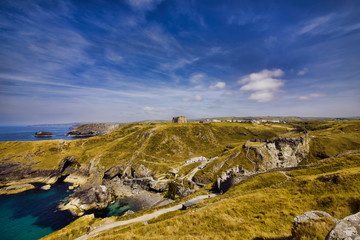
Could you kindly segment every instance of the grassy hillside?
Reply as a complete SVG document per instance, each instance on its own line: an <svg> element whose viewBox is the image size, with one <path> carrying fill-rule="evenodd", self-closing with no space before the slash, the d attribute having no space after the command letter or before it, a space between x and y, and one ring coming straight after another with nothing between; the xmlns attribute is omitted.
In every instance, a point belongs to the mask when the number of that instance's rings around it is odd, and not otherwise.
<svg viewBox="0 0 360 240"><path fill-rule="evenodd" d="M271 172L251 178L233 187L223 195L207 200L185 211L178 210L148 221L148 226L141 222L112 229L96 237L96 239L291 239L291 233L293 218L307 211L316 210L326 211L338 219L360 211L360 154L349 154L349 155L332 159L321 165L312 168L283 172ZM84 224L84 219L80 219L69 226L45 238L46 239L56 239L62 236L72 239L85 233L85 226L91 225L95 227L116 220L111 218L106 220L89 220ZM324 239L326 232L315 229L309 232L310 239ZM117 217L117 220L126 219L132 216ZM148 210L136 214L136 216L143 214L152 210Z"/></svg>
<svg viewBox="0 0 360 240"><path fill-rule="evenodd" d="M179 177L189 174L199 163L184 165L185 161L193 157L204 156L208 158L219 157L195 173L194 178L208 186L183 199L176 201L184 201L197 195L206 193L219 175L233 166L242 165L244 169L253 170L255 164L246 158L247 149L244 145L251 139L272 139L276 137L297 137L307 134L311 138L309 155L300 164L306 165L324 161L325 162L315 167L284 172L270 172L253 177L231 188L225 194L200 203L186 211L170 212L148 222L149 225L138 223L113 229L96 238L105 239L188 239L285 239L290 237L293 218L307 211L314 210L324 210L339 219L360 210L360 153L354 153L332 157L350 150L360 150L360 121L327 121L325 122L294 122L286 124L215 123L205 124L196 123L180 124L123 124L111 133L89 138L70 141L59 140L31 142L0 142L0 164L20 164L37 169L56 169L64 158L72 156L76 158L78 163L77 167L87 169L93 164L102 173L114 165L138 167L142 165L151 170L155 177L168 177L167 173L176 169ZM88 225L96 226L109 222L141 215L155 210L149 209L129 216L104 219L81 218L63 229L49 236L48 239L72 239L85 233ZM313 238L324 239L321 232L315 233ZM254 152L250 151L249 156L257 161ZM253 142L249 145L259 145Z"/></svg>
<svg viewBox="0 0 360 240"><path fill-rule="evenodd" d="M0 163L17 163L30 165L35 169L56 169L63 158L73 155L83 167L87 169L91 162L96 162L98 169L107 169L114 165L131 165L136 166L141 164L152 170L155 175L164 174L173 168L182 165L188 158L203 156L210 158L219 155L223 155L227 145L241 146L247 139L258 138L272 138L286 133L293 128L288 125L257 125L241 123L221 123L201 124L197 123L175 124L124 124L111 133L85 139L79 139L71 141L58 140L35 142L0 142Z"/></svg>

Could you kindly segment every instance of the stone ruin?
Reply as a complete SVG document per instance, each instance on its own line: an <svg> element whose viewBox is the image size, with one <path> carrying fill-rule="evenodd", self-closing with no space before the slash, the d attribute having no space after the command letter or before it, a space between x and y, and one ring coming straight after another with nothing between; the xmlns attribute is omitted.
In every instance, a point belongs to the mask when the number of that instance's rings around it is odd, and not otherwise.
<svg viewBox="0 0 360 240"><path fill-rule="evenodd" d="M172 122L175 123L187 123L187 118L184 116L180 116L178 117L173 117Z"/></svg>

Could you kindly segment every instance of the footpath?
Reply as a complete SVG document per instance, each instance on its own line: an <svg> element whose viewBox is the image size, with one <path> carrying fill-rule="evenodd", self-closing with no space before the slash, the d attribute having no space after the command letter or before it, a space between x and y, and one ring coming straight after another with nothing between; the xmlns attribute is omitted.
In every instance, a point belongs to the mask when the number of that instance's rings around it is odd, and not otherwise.
<svg viewBox="0 0 360 240"><path fill-rule="evenodd" d="M157 217L163 214L174 211L179 210L181 210L183 203L167 208L158 210L152 213L143 215L135 218L123 221L119 221L112 223L107 224L95 229L89 233L78 238L75 240L84 240L90 238L92 238L96 236L102 232L110 229L129 224L137 222L144 222ZM209 195L204 195L198 196L188 201L189 202L195 202L209 198L217 196L219 194L211 194Z"/></svg>

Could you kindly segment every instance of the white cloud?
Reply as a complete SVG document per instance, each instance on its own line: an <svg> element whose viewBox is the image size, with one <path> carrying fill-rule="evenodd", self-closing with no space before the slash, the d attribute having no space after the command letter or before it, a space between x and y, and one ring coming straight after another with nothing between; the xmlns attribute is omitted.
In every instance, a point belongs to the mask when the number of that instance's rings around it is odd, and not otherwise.
<svg viewBox="0 0 360 240"><path fill-rule="evenodd" d="M207 75L203 73L198 73L191 75L191 77L189 79L190 82L194 84L196 84L200 83L206 79L207 77Z"/></svg>
<svg viewBox="0 0 360 240"><path fill-rule="evenodd" d="M189 102L191 99L187 97L185 97L181 100L184 102Z"/></svg>
<svg viewBox="0 0 360 240"><path fill-rule="evenodd" d="M144 111L154 112L158 112L162 110L152 107L147 106L142 108Z"/></svg>
<svg viewBox="0 0 360 240"><path fill-rule="evenodd" d="M326 95L323 93L314 93L304 96L300 96L299 99L300 100L304 101L314 99L312 98L316 98L321 97Z"/></svg>
<svg viewBox="0 0 360 240"><path fill-rule="evenodd" d="M225 88L226 84L227 83L223 82L220 81L218 82L214 85L211 85L209 88L214 90L223 89Z"/></svg>
<svg viewBox="0 0 360 240"><path fill-rule="evenodd" d="M283 76L284 72L279 69L269 70L265 69L260 72L252 73L241 78L238 83L243 85L239 90L252 92L248 99L257 101L258 102L268 102L273 100L276 98L276 94L282 90L280 89L284 84L284 80L278 79L276 78Z"/></svg>
<svg viewBox="0 0 360 240"><path fill-rule="evenodd" d="M230 96L234 96L234 92L230 91L228 91L224 93L224 95L230 97Z"/></svg>
<svg viewBox="0 0 360 240"><path fill-rule="evenodd" d="M309 69L305 67L304 69L299 71L297 75L301 76L307 74L309 70Z"/></svg>
<svg viewBox="0 0 360 240"><path fill-rule="evenodd" d="M203 98L199 95L196 95L195 98L196 101L202 101Z"/></svg>

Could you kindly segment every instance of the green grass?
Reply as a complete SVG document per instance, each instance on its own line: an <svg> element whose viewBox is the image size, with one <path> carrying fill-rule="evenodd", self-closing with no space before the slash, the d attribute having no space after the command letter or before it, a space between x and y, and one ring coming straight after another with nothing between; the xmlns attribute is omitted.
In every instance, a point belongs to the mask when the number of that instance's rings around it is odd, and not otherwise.
<svg viewBox="0 0 360 240"><path fill-rule="evenodd" d="M320 174L306 174L295 176L292 172L288 173L294 177L286 181L286 177L281 173L273 172L257 176L239 184L230 189L226 194L200 203L195 207L185 211L169 213L151 221L149 225L138 227L126 232L97 238L98 239L256 239L272 239L291 238L293 218L307 211L316 210L323 210L340 219L359 210L360 202L359 196L360 186L360 174L357 169L350 168L338 171L344 179L340 182L336 183L329 182L325 183L317 179L322 175L332 173L332 171ZM330 227L329 222L325 221L314 225L303 226L302 230L304 238L309 237L316 239L323 239ZM352 162L356 166L359 153L351 156L334 159L330 164L335 166L343 162ZM300 170L311 172L312 168Z"/></svg>
<svg viewBox="0 0 360 240"><path fill-rule="evenodd" d="M134 168L143 165L151 170L156 177L166 175L168 171L179 166L192 157L204 156L208 158L218 156L220 157L197 172L194 178L210 186L222 172L234 166L242 165L244 169L253 170L253 164L246 157L247 148L242 147L249 139L270 139L280 136L292 137L301 135L303 130L311 136L309 156L301 164L313 164L347 151L360 149L360 121L328 121L326 122L299 122L287 124L214 123L208 124L191 123L187 124L124 124L111 133L95 137L70 141L12 142L0 142L0 163L17 163L30 165L35 169L56 169L63 158L73 156L77 159L82 168L87 169L91 162L98 161L97 169L104 171L114 165L123 166L130 164ZM223 195L200 203L194 207L182 212L176 211L152 220L149 225L137 224L126 226L99 237L99 239L191 239L271 239L290 238L293 217L312 210L325 210L339 219L360 210L360 154L351 154L331 159L318 166L286 172L290 179L280 172L271 172L253 177L233 187ZM70 239L81 235L87 224L97 225L109 220L95 219L87 222L81 218L47 239L54 239L64 236ZM127 219L154 211L161 208L149 209L132 215L111 219ZM190 172L197 164L181 167L179 174L184 175ZM201 194L206 194L207 190L203 189L181 200L181 202ZM250 157L256 161L256 153L250 150ZM308 225L309 235L314 231ZM241 151L237 157L230 157Z"/></svg>

